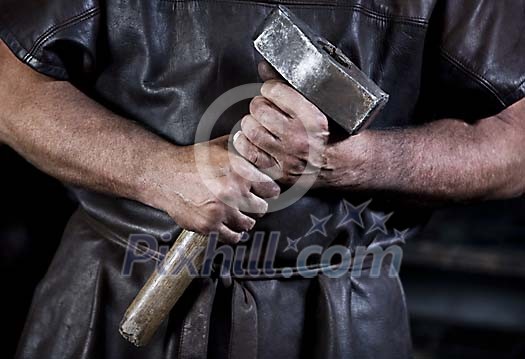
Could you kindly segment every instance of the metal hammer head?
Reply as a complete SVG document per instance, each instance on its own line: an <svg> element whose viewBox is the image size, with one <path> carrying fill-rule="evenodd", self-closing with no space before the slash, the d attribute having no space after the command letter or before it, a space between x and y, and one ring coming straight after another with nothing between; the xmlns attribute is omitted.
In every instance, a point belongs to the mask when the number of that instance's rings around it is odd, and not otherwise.
<svg viewBox="0 0 525 359"><path fill-rule="evenodd" d="M277 6L270 14L259 28L255 36L254 45L257 50L275 69L286 81L313 103L328 116L351 134L355 134L369 123L388 101L388 96L335 46L316 34L303 22L299 19L284 6Z"/></svg>

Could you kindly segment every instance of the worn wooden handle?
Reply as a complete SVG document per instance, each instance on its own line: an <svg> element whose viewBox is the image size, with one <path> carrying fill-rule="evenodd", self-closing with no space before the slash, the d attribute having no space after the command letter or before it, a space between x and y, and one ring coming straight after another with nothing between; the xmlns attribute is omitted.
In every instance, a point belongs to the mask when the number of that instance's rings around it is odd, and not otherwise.
<svg viewBox="0 0 525 359"><path fill-rule="evenodd" d="M138 347L146 345L193 279L189 272L179 267L185 257L192 255L195 250L199 250L195 264L199 270L204 254L202 248L206 246L208 240L207 236L183 230L164 259L159 270L154 271L151 276L128 308L121 322L119 330L122 336Z"/></svg>

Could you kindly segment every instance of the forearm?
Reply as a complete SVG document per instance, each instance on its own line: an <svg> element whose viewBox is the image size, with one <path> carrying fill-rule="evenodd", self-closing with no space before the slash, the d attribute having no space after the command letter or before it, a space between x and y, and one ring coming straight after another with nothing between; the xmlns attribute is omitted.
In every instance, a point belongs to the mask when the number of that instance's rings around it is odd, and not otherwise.
<svg viewBox="0 0 525 359"><path fill-rule="evenodd" d="M388 192L411 196L426 200L451 201L464 201L506 198L520 196L525 190L525 102L521 101L497 116L491 117L470 125L458 120L441 120L416 128L387 131L366 131L359 135L329 147L327 157L329 170L321 174L328 186L345 189Z"/></svg>
<svg viewBox="0 0 525 359"><path fill-rule="evenodd" d="M0 97L2 101L0 116L0 142L7 144L36 166L45 172L65 182L112 194L145 202L154 202L148 198L147 190L149 177L145 174L151 174L151 170L153 158L169 150L170 144L133 123L114 114L90 99L67 82L54 81L38 74L20 63L2 48L0 62L0 72L2 79L0 86Z"/></svg>
<svg viewBox="0 0 525 359"><path fill-rule="evenodd" d="M6 143L39 168L62 181L98 191L135 200L166 212L179 226L205 235L216 231L223 242L237 243L241 238L243 233L253 228L255 221L267 211L268 205L266 198L275 198L281 189L275 182L241 157L228 150L229 135L191 146L177 146L157 136L129 120L121 118L89 98L66 82L54 81L35 72L18 61L0 41L0 100L0 142Z"/></svg>

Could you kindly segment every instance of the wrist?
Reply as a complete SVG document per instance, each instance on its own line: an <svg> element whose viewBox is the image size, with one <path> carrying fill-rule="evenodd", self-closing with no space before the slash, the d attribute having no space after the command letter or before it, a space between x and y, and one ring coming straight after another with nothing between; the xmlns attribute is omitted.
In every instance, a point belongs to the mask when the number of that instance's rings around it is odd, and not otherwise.
<svg viewBox="0 0 525 359"><path fill-rule="evenodd" d="M368 130L356 135L352 136L342 141L327 145L325 152L325 165L321 170L316 185L319 187L352 190L362 189L364 185L370 181L371 170L369 165L373 163L372 138Z"/></svg>
<svg viewBox="0 0 525 359"><path fill-rule="evenodd" d="M134 193L138 201L147 205L163 211L168 211L167 194L166 187L170 185L166 183L168 176L171 178L176 177L177 173L173 170L181 167L176 165L180 158L180 147L174 145L167 142L161 141L153 151L142 151L140 163L137 167L137 175L134 182ZM177 180L173 180L169 183L177 183Z"/></svg>

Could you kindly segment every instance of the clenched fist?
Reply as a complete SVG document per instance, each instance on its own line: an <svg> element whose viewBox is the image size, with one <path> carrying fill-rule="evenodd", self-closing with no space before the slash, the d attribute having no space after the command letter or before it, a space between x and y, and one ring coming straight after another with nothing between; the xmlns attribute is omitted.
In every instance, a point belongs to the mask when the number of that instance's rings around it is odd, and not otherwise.
<svg viewBox="0 0 525 359"><path fill-rule="evenodd" d="M281 183L292 185L302 176L317 176L319 172L325 165L325 150L328 138L328 121L325 115L314 105L298 92L273 76L265 62L258 67L262 78L267 80L262 87L261 92L262 96L254 97L250 104L250 113L243 118L241 124L241 131L234 136L234 148L246 159Z"/></svg>
<svg viewBox="0 0 525 359"><path fill-rule="evenodd" d="M211 141L190 146L174 148L173 151L155 159L155 169L148 171L155 185L149 191L148 203L167 212L181 227L203 234L218 232L220 241L232 243L238 242L243 232L251 229L255 224L255 219L261 216L267 211L268 205L265 199L279 196L280 188L273 180L237 154L228 151L228 135Z"/></svg>

